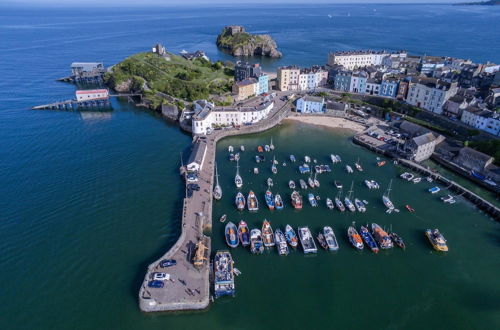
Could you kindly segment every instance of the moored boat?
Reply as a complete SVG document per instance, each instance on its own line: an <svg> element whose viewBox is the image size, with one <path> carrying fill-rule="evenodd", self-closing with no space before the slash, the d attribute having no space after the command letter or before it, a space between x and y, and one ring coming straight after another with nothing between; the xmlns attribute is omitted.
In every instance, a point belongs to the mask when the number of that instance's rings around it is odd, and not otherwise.
<svg viewBox="0 0 500 330"><path fill-rule="evenodd" d="M388 187L388 188L382 197L382 200L387 209L392 212L395 208L392 202L389 197L389 195L391 190L392 182L392 178L391 180Z"/></svg>
<svg viewBox="0 0 500 330"><path fill-rule="evenodd" d="M292 205L293 205L295 209L302 209L302 198L299 192L297 191L293 191L291 195L291 197Z"/></svg>
<svg viewBox="0 0 500 330"><path fill-rule="evenodd" d="M226 221L227 217L227 216L228 215L224 214L219 218L221 219L219 219L221 223L224 223Z"/></svg>
<svg viewBox="0 0 500 330"><path fill-rule="evenodd" d="M340 198L338 197L336 197L335 200L336 207L340 210L339 211L343 212L345 211L345 207L342 202Z"/></svg>
<svg viewBox="0 0 500 330"><path fill-rule="evenodd" d="M330 158L333 164L334 164L338 162L336 156L332 154L330 154Z"/></svg>
<svg viewBox="0 0 500 330"><path fill-rule="evenodd" d="M409 205L405 205L406 209L410 212L415 212L415 210Z"/></svg>
<svg viewBox="0 0 500 330"><path fill-rule="evenodd" d="M237 161L237 167L236 165L237 170L234 181L237 188L241 188L243 184L243 182L242 178L239 173L239 161Z"/></svg>
<svg viewBox="0 0 500 330"><path fill-rule="evenodd" d="M259 174L259 170L256 166L253 170L254 174Z"/></svg>
<svg viewBox="0 0 500 330"><path fill-rule="evenodd" d="M275 158L273 156L273 163L271 169L272 173L275 174L277 173L277 169L276 162Z"/></svg>
<svg viewBox="0 0 500 330"><path fill-rule="evenodd" d="M289 188L291 189L295 189L296 186L294 181L292 180L290 180L289 183Z"/></svg>
<svg viewBox="0 0 500 330"><path fill-rule="evenodd" d="M228 145L228 152L230 153L234 152L234 148L231 144L229 147Z"/></svg>
<svg viewBox="0 0 500 330"><path fill-rule="evenodd" d="M270 190L268 189L265 193L265 199L266 205L267 205L269 210L274 210L275 206L274 201L274 196Z"/></svg>
<svg viewBox="0 0 500 330"><path fill-rule="evenodd" d="M406 246L403 240L400 236L393 232L391 232L390 235L391 240L399 247L405 250Z"/></svg>
<svg viewBox="0 0 500 330"><path fill-rule="evenodd" d="M270 152L270 146L266 144L264 147L264 149L266 152Z"/></svg>
<svg viewBox="0 0 500 330"><path fill-rule="evenodd" d="M311 188L315 188L315 184L313 179L310 177L308 179L308 183Z"/></svg>
<svg viewBox="0 0 500 330"><path fill-rule="evenodd" d="M253 191L250 191L247 198L247 206L249 211L258 211L259 207L257 198Z"/></svg>
<svg viewBox="0 0 500 330"><path fill-rule="evenodd" d="M258 146L257 149L258 152L261 153L264 151L262 147L263 146Z"/></svg>
<svg viewBox="0 0 500 330"><path fill-rule="evenodd" d="M369 180L364 180L365 185L370 189L373 189L373 186L371 181Z"/></svg>
<svg viewBox="0 0 500 330"><path fill-rule="evenodd" d="M214 294L216 299L222 296L228 295L235 296L235 291L234 276L233 261L232 257L229 251L217 251L214 258Z"/></svg>
<svg viewBox="0 0 500 330"><path fill-rule="evenodd" d="M370 180L371 184L373 189L379 189L380 187L380 185L374 180Z"/></svg>
<svg viewBox="0 0 500 330"><path fill-rule="evenodd" d="M277 193L274 200L275 208L278 210L282 210L284 206L283 201L281 195Z"/></svg>
<svg viewBox="0 0 500 330"><path fill-rule="evenodd" d="M332 227L328 226L324 226L326 227L323 227L323 235L325 239L327 246L330 251L334 251L338 250L339 246L335 235L333 230Z"/></svg>
<svg viewBox="0 0 500 330"><path fill-rule="evenodd" d="M386 161L379 161L378 163L377 161L377 166L380 167L385 165L386 163Z"/></svg>
<svg viewBox="0 0 500 330"><path fill-rule="evenodd" d="M298 234L304 253L316 253L317 249L316 244L309 228L307 227L298 227Z"/></svg>
<svg viewBox="0 0 500 330"><path fill-rule="evenodd" d="M436 186L437 187L433 187L428 190L431 194L434 194L440 191L440 188Z"/></svg>
<svg viewBox="0 0 500 330"><path fill-rule="evenodd" d="M362 166L360 165L359 158L358 159L356 163L355 161L355 167L358 171L362 172L363 170Z"/></svg>
<svg viewBox="0 0 500 330"><path fill-rule="evenodd" d="M255 254L262 254L264 250L264 248L261 231L258 229L252 229L250 233L250 248L252 253Z"/></svg>
<svg viewBox="0 0 500 330"><path fill-rule="evenodd" d="M303 189L307 189L307 185L305 181L302 179L299 180L299 182L302 190Z"/></svg>
<svg viewBox="0 0 500 330"><path fill-rule="evenodd" d="M322 232L321 232L316 236L317 240L322 248L326 250L328 250L328 243L327 245L326 240Z"/></svg>
<svg viewBox="0 0 500 330"><path fill-rule="evenodd" d="M372 252L377 253L379 252L379 249L377 244L375 240L366 227L362 226L361 225L360 231L360 235L365 243L372 251Z"/></svg>
<svg viewBox="0 0 500 330"><path fill-rule="evenodd" d="M289 251L287 243L285 236L282 231L278 228L275 231L275 244L277 248L279 255L288 255L289 253Z"/></svg>
<svg viewBox="0 0 500 330"><path fill-rule="evenodd" d="M393 248L393 243L390 237L378 224L374 223L373 222L371 226L372 230L372 234L378 244L379 244L380 248L385 249Z"/></svg>
<svg viewBox="0 0 500 330"><path fill-rule="evenodd" d="M272 178L268 178L267 181L267 183L268 187L272 187L273 186L273 182Z"/></svg>
<svg viewBox="0 0 500 330"><path fill-rule="evenodd" d="M240 192L238 192L235 199L235 203L238 210L239 211L243 211L245 207L245 199L242 193Z"/></svg>
<svg viewBox="0 0 500 330"><path fill-rule="evenodd" d="M310 163L311 162L311 158L310 157L306 155L305 157L304 155L304 160L306 163Z"/></svg>
<svg viewBox="0 0 500 330"><path fill-rule="evenodd" d="M318 205L315 196L314 198L314 194L310 193L308 195L308 199L312 207L316 207Z"/></svg>
<svg viewBox="0 0 500 330"><path fill-rule="evenodd" d="M315 187L318 188L320 187L320 183L319 180L317 180L316 174L315 174L313 182Z"/></svg>
<svg viewBox="0 0 500 330"><path fill-rule="evenodd" d="M222 190L218 180L219 175L218 174L217 166L215 163L215 170L216 184L213 190L213 195L214 199L219 200L222 198Z"/></svg>
<svg viewBox="0 0 500 330"><path fill-rule="evenodd" d="M265 247L271 247L275 245L274 236L274 234L271 226L269 221L265 220L264 221L262 227L262 235L263 243Z"/></svg>
<svg viewBox="0 0 500 330"><path fill-rule="evenodd" d="M336 158L338 162L341 162L342 160L340 156L338 155L336 155Z"/></svg>
<svg viewBox="0 0 500 330"><path fill-rule="evenodd" d="M330 198L326 198L326 205L331 211L334 207L334 203L333 202Z"/></svg>
<svg viewBox="0 0 500 330"><path fill-rule="evenodd" d="M249 245L250 243L250 234L248 226L246 222L242 220L239 222L238 229L238 233L239 239L243 247L244 246L245 247Z"/></svg>
<svg viewBox="0 0 500 330"><path fill-rule="evenodd" d="M435 250L444 252L448 251L447 241L438 229L430 230L432 229L428 229L424 232Z"/></svg>
<svg viewBox="0 0 500 330"><path fill-rule="evenodd" d="M245 151L245 146L243 145L240 146L240 151L243 152Z"/></svg>
<svg viewBox="0 0 500 330"><path fill-rule="evenodd" d="M272 138L271 137L271 142L269 146L270 150L274 150L275 148L275 146L274 146Z"/></svg>
<svg viewBox="0 0 500 330"><path fill-rule="evenodd" d="M340 181L336 180L335 179L334 183L337 189L342 189L343 187L342 183Z"/></svg>
<svg viewBox="0 0 500 330"><path fill-rule="evenodd" d="M364 248L364 245L361 237L357 231L356 230L354 226L350 226L348 229L348 237L350 242L356 249L361 250Z"/></svg>
<svg viewBox="0 0 500 330"><path fill-rule="evenodd" d="M358 212L362 212L362 213L366 212L366 208L363 202L357 198L355 198L354 202L355 206L358 211Z"/></svg>
<svg viewBox="0 0 500 330"><path fill-rule="evenodd" d="M347 165L346 164L346 168L345 166L347 173L353 173L353 170L351 166Z"/></svg>
<svg viewBox="0 0 500 330"><path fill-rule="evenodd" d="M296 249L298 245L298 240L297 236L295 232L291 226L287 224L285 228L285 237L287 242L292 248Z"/></svg>
<svg viewBox="0 0 500 330"><path fill-rule="evenodd" d="M293 155L289 155L291 156L289 157L291 162L295 162L296 160L295 156L292 154Z"/></svg>
<svg viewBox="0 0 500 330"><path fill-rule="evenodd" d="M237 228L235 224L230 221L226 224L225 229L225 236L227 245L232 248L236 248L237 247L239 243L239 239L237 233Z"/></svg>

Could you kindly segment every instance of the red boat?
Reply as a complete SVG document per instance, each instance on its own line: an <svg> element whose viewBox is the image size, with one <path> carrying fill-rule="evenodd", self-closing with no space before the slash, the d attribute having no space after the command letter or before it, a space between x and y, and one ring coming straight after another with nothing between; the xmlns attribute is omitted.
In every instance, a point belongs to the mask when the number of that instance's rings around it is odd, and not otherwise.
<svg viewBox="0 0 500 330"><path fill-rule="evenodd" d="M405 205L406 209L410 212L415 212L415 210L409 205Z"/></svg>
<svg viewBox="0 0 500 330"><path fill-rule="evenodd" d="M263 153L263 150L262 146L258 146L257 149L257 150L259 153Z"/></svg>
<svg viewBox="0 0 500 330"><path fill-rule="evenodd" d="M292 205L293 205L295 209L302 209L302 198L298 192L297 191L293 191L293 192L291 195Z"/></svg>

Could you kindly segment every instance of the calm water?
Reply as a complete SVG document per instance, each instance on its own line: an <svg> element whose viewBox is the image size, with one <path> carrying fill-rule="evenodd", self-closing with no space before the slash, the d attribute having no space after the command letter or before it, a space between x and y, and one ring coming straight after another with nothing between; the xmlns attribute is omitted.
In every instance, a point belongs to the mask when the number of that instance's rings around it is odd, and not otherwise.
<svg viewBox="0 0 500 330"><path fill-rule="evenodd" d="M239 248L234 255L243 274L237 281L238 298L218 300L207 313L145 316L138 311L136 296L147 264L162 254L176 239L178 233L182 183L177 173L179 152L188 153L190 138L176 127L144 111L114 100L114 111L97 116L86 113L29 111L32 105L73 97L74 86L53 81L67 74L70 62L103 60L108 66L135 52L146 50L159 40L171 51L204 49L212 59L229 59L215 48L213 41L224 24L244 24L249 31L272 33L286 57L263 63L267 69L286 64L312 65L325 63L328 50L366 48L407 49L416 53L441 54L500 62L500 40L497 33L488 33L500 16L499 8L463 8L444 6L342 6L201 8L123 9L26 9L0 8L0 180L0 270L1 291L0 324L1 329L190 329L203 323L210 329L267 327L316 328L328 324L342 328L359 328L372 325L376 328L421 328L423 320L465 330L499 324L500 283L495 273L498 269L499 227L463 201L447 207L425 192L427 183L409 187L397 179L394 183L394 200L399 204L411 203L418 213L386 216L382 211L379 194L360 186L360 174L353 175L355 193L371 202L365 216L343 215L321 208L294 213L289 207L282 212L236 215L232 204L234 165L225 160L227 144L245 144L249 149L274 137L279 160L292 151L299 156L306 152L322 160L333 150L352 162L359 156L369 175L384 185L400 171L392 166L374 168L374 155L349 143L345 134L303 125L286 125L264 134L222 141L219 151L223 187L226 198L214 207L215 217L225 212L235 221L243 218L256 227L265 216L275 224L308 224L315 230L328 223L334 226L342 246L338 253L305 258L300 252L280 259L274 251L258 258ZM407 252L395 250L375 256L350 250L342 233L352 220L362 223L376 221L383 226L392 226L410 243ZM420 230L430 226L439 226L450 240L451 252L445 256L431 252ZM320 195L335 194L331 181L339 176L347 186L350 179L340 170L321 177ZM262 196L267 170L264 166L259 177L245 173L245 190L252 188ZM285 194L288 177L298 177L293 168L280 168L277 190ZM220 225L214 224L214 247L224 247ZM252 152L245 153L241 166L247 171L253 167Z"/></svg>

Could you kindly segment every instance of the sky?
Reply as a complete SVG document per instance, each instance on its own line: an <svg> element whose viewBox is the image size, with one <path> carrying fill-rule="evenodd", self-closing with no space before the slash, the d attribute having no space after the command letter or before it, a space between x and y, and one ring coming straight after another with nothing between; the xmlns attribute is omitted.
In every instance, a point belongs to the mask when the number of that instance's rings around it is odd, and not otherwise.
<svg viewBox="0 0 500 330"><path fill-rule="evenodd" d="M373 0L355 0L351 1L347 0L138 0L54 0L2 0L1 2L12 4L27 5L54 5L61 6L84 5L96 5L103 6L107 5L111 6L116 5L127 6L156 5L161 5L165 6L172 5L193 5L202 4L206 5L217 4L223 4L234 5L235 3L240 4L263 3L269 4L274 3L280 4L287 3L300 4L302 3L307 4L318 3L325 4L348 3L352 4L355 3L407 3L451 3L464 2L457 0Z"/></svg>

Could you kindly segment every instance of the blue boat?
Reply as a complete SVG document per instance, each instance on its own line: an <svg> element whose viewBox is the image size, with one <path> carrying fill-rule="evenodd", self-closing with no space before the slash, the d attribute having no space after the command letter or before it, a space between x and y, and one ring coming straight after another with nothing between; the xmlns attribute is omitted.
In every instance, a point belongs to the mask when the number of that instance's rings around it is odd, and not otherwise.
<svg viewBox="0 0 500 330"><path fill-rule="evenodd" d="M481 174L474 171L471 171L471 175L478 179L483 181L486 180L486 177Z"/></svg>
<svg viewBox="0 0 500 330"><path fill-rule="evenodd" d="M294 155L290 155L290 160L291 162L295 162L296 160L296 159Z"/></svg>
<svg viewBox="0 0 500 330"><path fill-rule="evenodd" d="M234 296L235 294L235 288L233 266L233 260L231 255L229 251L217 251L214 260L214 293L216 298L227 295Z"/></svg>
<svg viewBox="0 0 500 330"><path fill-rule="evenodd" d="M237 232L237 228L235 224L230 221L226 224L225 229L225 235L227 244L232 248L236 248L239 244L239 240Z"/></svg>
<svg viewBox="0 0 500 330"><path fill-rule="evenodd" d="M241 220L239 223L238 228L238 235L242 245L243 247L250 245L250 232L247 224L245 221Z"/></svg>
<svg viewBox="0 0 500 330"><path fill-rule="evenodd" d="M377 253L379 252L379 249L377 244L375 240L366 227L362 226L361 226L360 230L360 234L362 238L365 243L372 251L372 252Z"/></svg>
<svg viewBox="0 0 500 330"><path fill-rule="evenodd" d="M274 204L275 202L275 207L278 211L279 210L283 209L284 206L282 198L280 195L281 194L276 194L275 197Z"/></svg>
<svg viewBox="0 0 500 330"><path fill-rule="evenodd" d="M311 206L316 207L318 206L316 199L314 196L314 194L310 193L308 195L308 199L311 205Z"/></svg>
<svg viewBox="0 0 500 330"><path fill-rule="evenodd" d="M275 205L274 200L274 196L270 190L267 190L265 194L265 201L269 209L270 210L274 210Z"/></svg>
<svg viewBox="0 0 500 330"><path fill-rule="evenodd" d="M302 174L309 173L310 171L310 167L306 164L299 166L299 172Z"/></svg>

